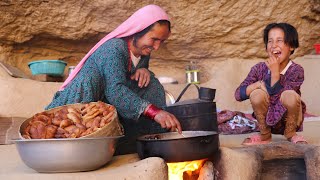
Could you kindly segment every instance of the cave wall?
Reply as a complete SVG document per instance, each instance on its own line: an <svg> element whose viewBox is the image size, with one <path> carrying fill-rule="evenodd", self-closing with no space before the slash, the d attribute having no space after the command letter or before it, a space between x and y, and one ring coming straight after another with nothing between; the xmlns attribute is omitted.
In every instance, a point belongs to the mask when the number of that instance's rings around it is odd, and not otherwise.
<svg viewBox="0 0 320 180"><path fill-rule="evenodd" d="M182 79L185 65L192 60L197 60L201 66L205 67L207 62L223 61L228 59L242 61L267 58L262 39L262 31L267 24L273 22L289 22L297 28L300 40L300 46L292 58L314 53L313 44L320 43L320 0L277 0L273 1L263 0L179 0L173 1L165 0L56 0L2 0L0 4L0 60L19 68L25 73L31 75L27 64L32 61L44 59L63 59L70 65L76 65L90 48L103 37L111 31L138 9L148 4L156 4L164 8L170 16L172 24L172 34L160 50L152 54L151 68L156 74L178 76L177 79ZM210 79L203 71L202 76L203 81ZM167 71L168 66L171 71Z"/></svg>

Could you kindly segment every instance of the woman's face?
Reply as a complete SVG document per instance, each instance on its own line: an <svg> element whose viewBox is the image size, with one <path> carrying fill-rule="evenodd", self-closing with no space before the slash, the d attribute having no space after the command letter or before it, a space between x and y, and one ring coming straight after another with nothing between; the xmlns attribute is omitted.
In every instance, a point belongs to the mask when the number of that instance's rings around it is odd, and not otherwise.
<svg viewBox="0 0 320 180"><path fill-rule="evenodd" d="M285 35L282 29L278 28L274 28L269 31L268 35L267 52L269 56L275 56L280 62L280 64L286 61L289 61L289 56L291 55L291 51L294 49L289 46L289 45L285 43Z"/></svg>
<svg viewBox="0 0 320 180"><path fill-rule="evenodd" d="M135 47L139 55L143 55L146 56L150 55L153 50L158 50L160 46L170 35L170 33L166 24L161 25L158 23L156 23L150 30L150 31L145 34L145 35L138 39Z"/></svg>

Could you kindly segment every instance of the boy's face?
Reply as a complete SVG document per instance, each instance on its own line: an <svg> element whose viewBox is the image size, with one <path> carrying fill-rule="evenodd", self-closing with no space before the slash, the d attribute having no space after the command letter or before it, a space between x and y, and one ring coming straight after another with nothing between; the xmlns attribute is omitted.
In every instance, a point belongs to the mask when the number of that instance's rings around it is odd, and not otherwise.
<svg viewBox="0 0 320 180"><path fill-rule="evenodd" d="M269 56L274 56L278 59L280 64L284 62L288 62L289 60L289 56L291 55L291 51L294 49L289 46L289 45L285 43L285 35L282 29L278 28L274 28L269 31L268 35L267 52Z"/></svg>

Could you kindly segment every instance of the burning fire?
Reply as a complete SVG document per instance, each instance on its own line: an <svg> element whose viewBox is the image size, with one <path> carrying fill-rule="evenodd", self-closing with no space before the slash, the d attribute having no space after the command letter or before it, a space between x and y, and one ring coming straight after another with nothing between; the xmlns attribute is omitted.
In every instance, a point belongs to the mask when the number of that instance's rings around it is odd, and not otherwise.
<svg viewBox="0 0 320 180"><path fill-rule="evenodd" d="M169 172L169 180L183 180L183 173L185 172L189 174L193 173L192 172L197 170L201 168L206 160L207 159L201 159L203 160L188 161L184 162L172 163L167 163Z"/></svg>

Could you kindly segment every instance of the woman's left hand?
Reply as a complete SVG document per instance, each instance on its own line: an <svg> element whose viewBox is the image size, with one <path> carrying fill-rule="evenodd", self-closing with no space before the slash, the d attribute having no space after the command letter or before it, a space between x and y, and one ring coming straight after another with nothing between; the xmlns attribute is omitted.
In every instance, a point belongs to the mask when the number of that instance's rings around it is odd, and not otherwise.
<svg viewBox="0 0 320 180"><path fill-rule="evenodd" d="M145 87L147 87L150 81L150 72L145 68L141 68L136 70L135 75L134 73L131 77L132 80L134 80L138 81L138 85L140 88Z"/></svg>

